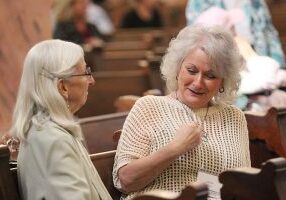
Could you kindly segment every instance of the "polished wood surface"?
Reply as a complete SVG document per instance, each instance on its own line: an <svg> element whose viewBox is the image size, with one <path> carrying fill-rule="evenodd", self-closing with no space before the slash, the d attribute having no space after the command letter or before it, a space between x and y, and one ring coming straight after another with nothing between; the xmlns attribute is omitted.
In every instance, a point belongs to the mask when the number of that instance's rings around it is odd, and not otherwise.
<svg viewBox="0 0 286 200"><path fill-rule="evenodd" d="M126 112L122 112L124 113L115 113L97 116L85 118L80 119L80 124L82 128L83 134L85 138L87 148L89 153L92 154L116 149L118 141L114 141L113 134L114 136L114 132L122 128L128 113Z"/></svg>
<svg viewBox="0 0 286 200"><path fill-rule="evenodd" d="M120 96L125 95L135 95L142 96L143 93L148 90L151 89L149 81L148 71L144 70L127 70L123 71L102 71L95 73L95 85L89 88L89 93L86 104L75 114L80 118L106 114L116 112L116 108L114 105L115 100Z"/></svg>
<svg viewBox="0 0 286 200"><path fill-rule="evenodd" d="M286 162L285 158L280 157L269 160L263 165L261 169L253 168L241 168L229 170L222 172L219 177L219 181L223 184L221 191L221 196L222 200L251 200L249 199L258 200L281 200L286 198Z"/></svg>
<svg viewBox="0 0 286 200"><path fill-rule="evenodd" d="M116 149L112 151L103 152L99 153L90 155L90 157L101 178L104 184L111 196L112 196L113 200L119 200L121 195L121 192L116 189L113 184L112 170L113 170L114 157L116 153Z"/></svg>
<svg viewBox="0 0 286 200"><path fill-rule="evenodd" d="M139 195L132 200L207 200L208 192L208 188L206 184L202 183L193 183L191 184L186 186L180 193L175 193L173 192L158 190L145 193L147 194Z"/></svg>
<svg viewBox="0 0 286 200"><path fill-rule="evenodd" d="M262 163L269 159L274 158L279 156L286 157L286 109L270 108L266 114L262 115L258 115L254 113L245 112L245 116L247 121L249 134L252 166L255 167L260 167L261 163Z"/></svg>
<svg viewBox="0 0 286 200"><path fill-rule="evenodd" d="M0 199L3 200L20 200L20 195L18 189L17 179L17 175L15 170L11 171L10 168L9 161L10 155L8 147L4 145L0 145Z"/></svg>

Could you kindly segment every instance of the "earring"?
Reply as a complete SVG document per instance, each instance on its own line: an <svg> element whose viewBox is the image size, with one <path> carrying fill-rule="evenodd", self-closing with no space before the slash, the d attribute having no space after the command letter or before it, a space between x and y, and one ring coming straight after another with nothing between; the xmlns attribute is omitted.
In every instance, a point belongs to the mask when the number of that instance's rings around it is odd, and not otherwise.
<svg viewBox="0 0 286 200"><path fill-rule="evenodd" d="M222 93L224 92L224 87L220 87L222 88L219 88L219 92Z"/></svg>
<svg viewBox="0 0 286 200"><path fill-rule="evenodd" d="M70 110L69 100L69 96L67 96L66 102L68 110Z"/></svg>

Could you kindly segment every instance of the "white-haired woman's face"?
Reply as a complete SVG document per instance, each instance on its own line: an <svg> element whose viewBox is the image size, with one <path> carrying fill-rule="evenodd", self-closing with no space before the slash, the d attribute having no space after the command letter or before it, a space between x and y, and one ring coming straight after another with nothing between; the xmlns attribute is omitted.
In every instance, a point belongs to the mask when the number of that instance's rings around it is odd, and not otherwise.
<svg viewBox="0 0 286 200"><path fill-rule="evenodd" d="M216 95L223 82L223 78L216 77L215 72L211 68L209 64L209 60L206 54L200 49L195 49L187 55L182 64L180 70L178 74L178 89L177 94L180 100L187 105L192 108L200 108L207 107L212 98Z"/></svg>
<svg viewBox="0 0 286 200"><path fill-rule="evenodd" d="M94 85L95 82L93 77L90 74L90 72L85 63L84 59L82 59L79 64L75 67L75 71L72 76L64 80L67 90L67 95L66 100L69 106L70 112L74 113L80 109L85 103L87 99L88 93L88 89L90 85Z"/></svg>

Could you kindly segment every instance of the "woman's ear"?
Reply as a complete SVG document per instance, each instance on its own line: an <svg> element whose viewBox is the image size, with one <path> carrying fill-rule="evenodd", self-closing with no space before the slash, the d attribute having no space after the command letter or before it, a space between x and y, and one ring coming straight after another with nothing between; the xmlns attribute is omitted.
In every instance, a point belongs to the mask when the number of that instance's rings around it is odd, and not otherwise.
<svg viewBox="0 0 286 200"><path fill-rule="evenodd" d="M66 83L63 79L59 79L61 80L58 80L57 87L59 92L63 97L66 101L67 100L69 95L68 94L68 88Z"/></svg>

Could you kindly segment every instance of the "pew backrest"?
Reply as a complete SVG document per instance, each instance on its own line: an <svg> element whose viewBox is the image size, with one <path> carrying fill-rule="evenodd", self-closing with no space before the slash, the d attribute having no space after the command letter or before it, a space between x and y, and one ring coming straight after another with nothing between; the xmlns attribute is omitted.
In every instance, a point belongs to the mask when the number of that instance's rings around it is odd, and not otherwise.
<svg viewBox="0 0 286 200"><path fill-rule="evenodd" d="M253 168L239 168L235 169L227 170L223 172L219 175L219 180L223 185L221 189L221 196L222 200L245 200L249 199L262 200L280 200L285 199L286 195L286 162L285 158L280 157L278 158L270 159L264 164L263 164L261 169Z"/></svg>
<svg viewBox="0 0 286 200"><path fill-rule="evenodd" d="M192 183L188 185L179 193L173 193L175 192L157 190L148 192L145 194L140 195L136 196L133 200L206 200L208 196L208 188L206 184L204 183Z"/></svg>
<svg viewBox="0 0 286 200"><path fill-rule="evenodd" d="M286 147L285 143L286 133L286 109L271 108L265 115L256 115L252 113L245 112L245 116L247 121L249 134L251 155L252 167L260 167L261 164L269 159L274 158L280 156L286 157Z"/></svg>
<svg viewBox="0 0 286 200"><path fill-rule="evenodd" d="M120 113L115 113L97 116L85 118L80 119L79 121L82 128L83 133L89 153L92 154L106 151L115 150L117 146L117 141L114 140L113 136L115 131L116 131L122 128L125 120L128 114L128 112L124 112Z"/></svg>
<svg viewBox="0 0 286 200"><path fill-rule="evenodd" d="M18 188L17 177L17 172L15 168L14 171L12 171L10 169L9 163L10 153L8 147L5 145L0 145L0 199L7 200L20 200L20 196Z"/></svg>
<svg viewBox="0 0 286 200"><path fill-rule="evenodd" d="M148 72L144 70L130 70L126 71L105 71L95 73L95 79L96 81L95 85L89 88L89 93L86 104L75 114L80 118L117 112L114 104L115 100L120 96L125 95L136 95L140 96L146 91L150 89L149 76Z"/></svg>
<svg viewBox="0 0 286 200"><path fill-rule="evenodd" d="M104 184L111 196L114 200L119 200L121 195L121 192L116 189L113 184L113 178L112 173L113 169L114 159L116 153L116 149L112 151L103 152L99 153L90 155L90 157L101 178Z"/></svg>

